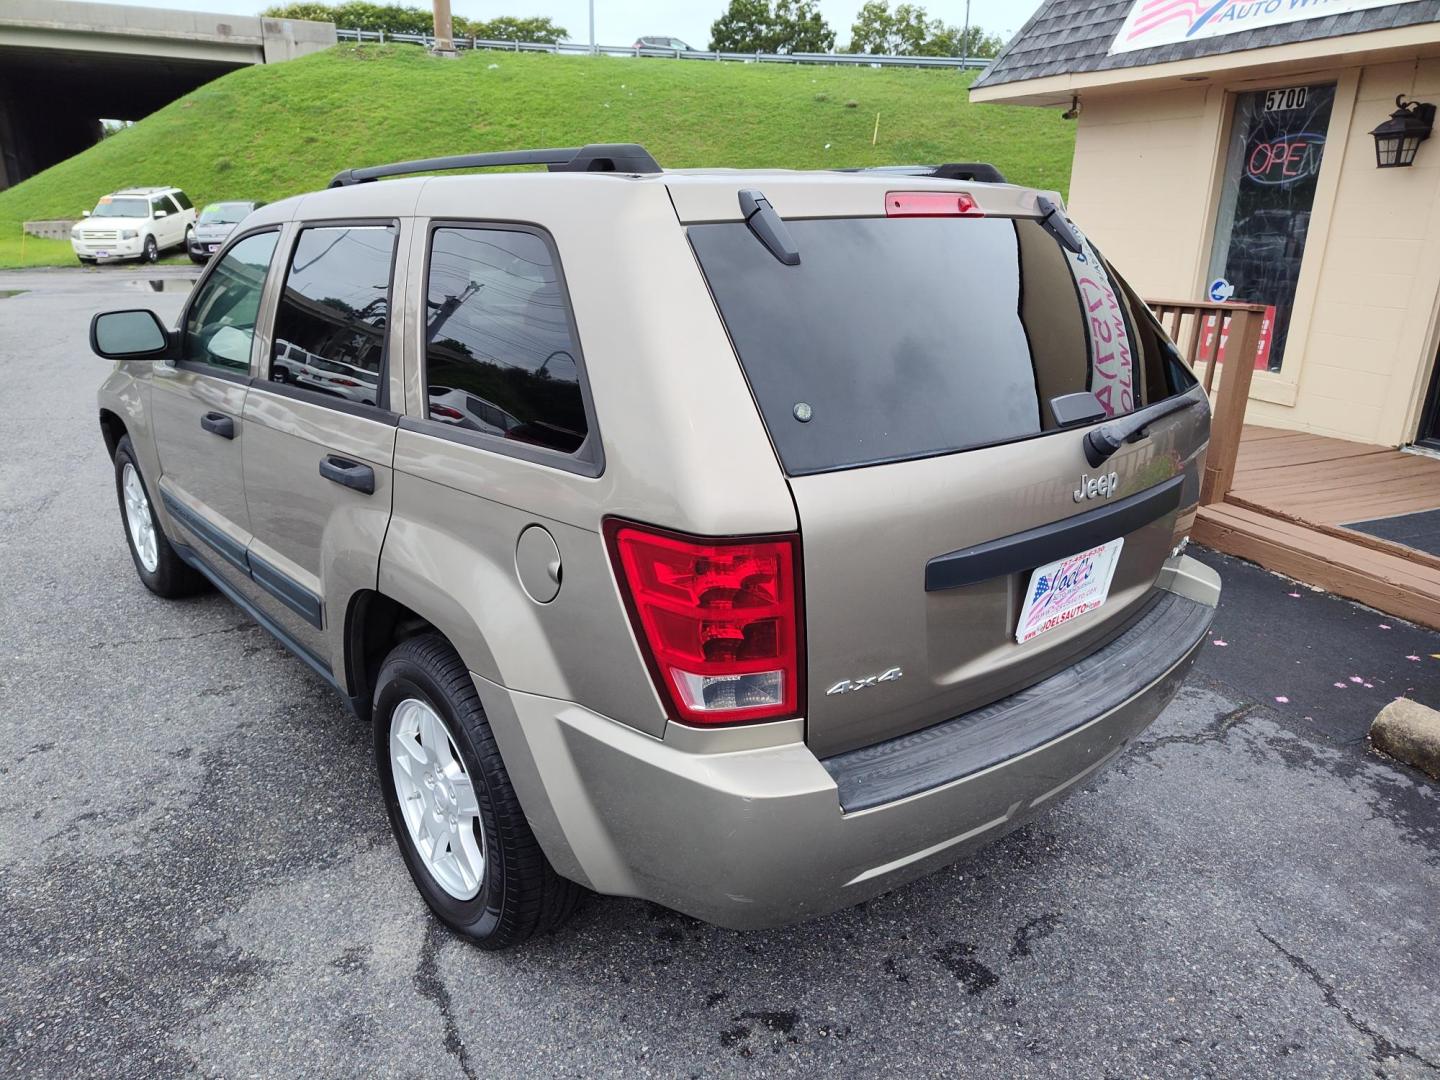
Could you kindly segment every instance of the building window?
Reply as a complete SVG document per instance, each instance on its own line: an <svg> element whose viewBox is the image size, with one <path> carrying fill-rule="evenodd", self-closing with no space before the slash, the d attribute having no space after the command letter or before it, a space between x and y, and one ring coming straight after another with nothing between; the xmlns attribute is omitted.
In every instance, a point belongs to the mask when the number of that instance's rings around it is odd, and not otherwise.
<svg viewBox="0 0 1440 1080"><path fill-rule="evenodd" d="M1333 84L1249 92L1237 95L1211 256L1210 280L1223 278L1232 286L1234 301L1264 304L1267 310L1255 363L1260 370L1281 371L1295 296L1335 93Z"/></svg>

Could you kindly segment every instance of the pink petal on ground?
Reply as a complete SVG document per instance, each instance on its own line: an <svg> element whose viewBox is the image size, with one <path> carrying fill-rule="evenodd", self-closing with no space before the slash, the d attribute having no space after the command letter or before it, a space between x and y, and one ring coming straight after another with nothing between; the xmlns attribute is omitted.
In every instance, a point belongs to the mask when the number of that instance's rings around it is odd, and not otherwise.
<svg viewBox="0 0 1440 1080"><path fill-rule="evenodd" d="M1360 684L1364 682L1363 678L1357 675L1352 675L1349 680L1351 683Z"/></svg>
<svg viewBox="0 0 1440 1080"><path fill-rule="evenodd" d="M1391 626L1387 624L1378 624L1378 628L1382 630L1390 630Z"/></svg>
<svg viewBox="0 0 1440 1080"><path fill-rule="evenodd" d="M1418 655L1413 654L1405 656L1405 658L1410 661L1418 662L1421 659Z"/></svg>
<svg viewBox="0 0 1440 1080"><path fill-rule="evenodd" d="M1276 696L1275 699L1276 703L1288 704L1290 700L1287 696Z"/></svg>
<svg viewBox="0 0 1440 1080"><path fill-rule="evenodd" d="M1344 689L1348 687L1346 683L1338 681L1332 684L1336 688Z"/></svg>
<svg viewBox="0 0 1440 1080"><path fill-rule="evenodd" d="M1292 598L1300 598L1301 594L1297 592L1291 592L1287 595Z"/></svg>
<svg viewBox="0 0 1440 1080"><path fill-rule="evenodd" d="M1369 682L1366 682L1362 684L1364 688L1374 688L1373 684Z"/></svg>
<svg viewBox="0 0 1440 1080"><path fill-rule="evenodd" d="M1228 642L1218 639L1212 641L1213 645L1221 647L1228 647Z"/></svg>

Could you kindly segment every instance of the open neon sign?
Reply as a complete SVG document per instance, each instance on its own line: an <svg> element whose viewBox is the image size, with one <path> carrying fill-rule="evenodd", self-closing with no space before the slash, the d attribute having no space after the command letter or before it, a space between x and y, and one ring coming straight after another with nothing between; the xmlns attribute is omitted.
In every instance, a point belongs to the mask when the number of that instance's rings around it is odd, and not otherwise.
<svg viewBox="0 0 1440 1080"><path fill-rule="evenodd" d="M1251 147L1246 166L1246 175L1254 182L1271 185L1286 185L1314 176L1320 168L1325 140L1323 135L1307 132L1287 134L1274 139L1256 143Z"/></svg>

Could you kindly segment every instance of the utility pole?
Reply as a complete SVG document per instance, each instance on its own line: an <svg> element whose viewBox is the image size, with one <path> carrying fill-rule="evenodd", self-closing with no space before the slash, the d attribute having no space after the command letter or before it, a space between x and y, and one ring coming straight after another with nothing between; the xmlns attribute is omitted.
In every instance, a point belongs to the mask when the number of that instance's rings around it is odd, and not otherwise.
<svg viewBox="0 0 1440 1080"><path fill-rule="evenodd" d="M969 38L970 16L970 0L966 0L965 11L965 17L962 44L962 72L967 68L968 64Z"/></svg>
<svg viewBox="0 0 1440 1080"><path fill-rule="evenodd" d="M433 0L435 44L432 51L437 55L445 57L453 57L457 56L454 42L450 0Z"/></svg>
<svg viewBox="0 0 1440 1080"><path fill-rule="evenodd" d="M589 0L588 11L589 9L589 42L591 55L596 54L595 17L594 0Z"/></svg>

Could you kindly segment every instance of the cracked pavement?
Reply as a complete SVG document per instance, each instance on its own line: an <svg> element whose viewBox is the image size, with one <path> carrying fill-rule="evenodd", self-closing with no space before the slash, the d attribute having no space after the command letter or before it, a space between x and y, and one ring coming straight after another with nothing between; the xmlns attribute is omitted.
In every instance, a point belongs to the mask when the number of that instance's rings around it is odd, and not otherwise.
<svg viewBox="0 0 1440 1080"><path fill-rule="evenodd" d="M719 930L636 900L590 898L568 928L514 952L492 955L463 945L430 920L395 851L378 795L368 737L328 688L218 595L171 603L148 595L132 572L94 411L94 390L106 369L84 346L92 311L148 303L173 317L184 296L143 284L188 276L171 270L3 274L0 288L27 290L0 301L0 551L0 1054L0 1076L567 1076L830 1075L1440 1077L1440 786L1365 749L1365 723L1399 692L1440 707L1440 637L1213 554L1227 587L1213 635L1181 695L1133 749L1049 814L964 863L861 906L802 926L749 934Z"/></svg>

